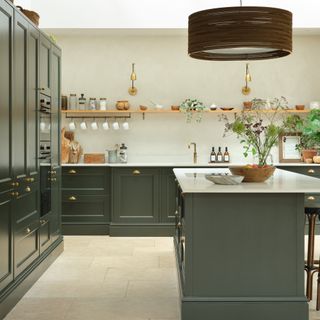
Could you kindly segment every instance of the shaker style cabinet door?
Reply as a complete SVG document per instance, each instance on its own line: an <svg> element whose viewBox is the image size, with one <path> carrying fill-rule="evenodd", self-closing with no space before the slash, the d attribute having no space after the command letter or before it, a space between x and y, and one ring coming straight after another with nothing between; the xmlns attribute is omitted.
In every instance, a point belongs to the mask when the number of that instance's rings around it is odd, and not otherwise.
<svg viewBox="0 0 320 320"><path fill-rule="evenodd" d="M172 168L162 168L161 171L161 209L160 222L165 223L174 223L175 221L176 202L177 186L174 173Z"/></svg>
<svg viewBox="0 0 320 320"><path fill-rule="evenodd" d="M40 58L39 56L40 66L39 91L44 94L51 96L51 43L48 38L47 39L44 35L40 35L40 47L39 52Z"/></svg>
<svg viewBox="0 0 320 320"><path fill-rule="evenodd" d="M112 221L118 223L154 223L159 221L159 203L160 199L159 194L159 169L151 168L121 168L113 170L113 214Z"/></svg>
<svg viewBox="0 0 320 320"><path fill-rule="evenodd" d="M11 184L12 168L11 151L10 126L11 122L10 115L12 104L11 98L12 92L12 67L13 33L13 10L5 1L0 0L0 68L1 72L0 91L0 130L1 142L0 165L0 292L10 283L13 281L13 246L11 208L12 197L11 192L13 192Z"/></svg>
<svg viewBox="0 0 320 320"><path fill-rule="evenodd" d="M14 31L13 54L13 89L12 120L12 141L13 173L14 177L20 184L27 176L27 131L27 108L28 104L27 97L27 53L28 49L27 45L28 41L28 22L18 13L16 12L14 22Z"/></svg>

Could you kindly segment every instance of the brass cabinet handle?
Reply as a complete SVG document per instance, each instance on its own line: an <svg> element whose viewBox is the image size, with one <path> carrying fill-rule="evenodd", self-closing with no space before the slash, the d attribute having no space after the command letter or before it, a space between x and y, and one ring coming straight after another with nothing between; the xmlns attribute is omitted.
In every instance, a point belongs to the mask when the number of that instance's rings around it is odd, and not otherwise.
<svg viewBox="0 0 320 320"><path fill-rule="evenodd" d="M315 197L314 196L310 196L306 198L308 199L306 200L314 201L315 199Z"/></svg>
<svg viewBox="0 0 320 320"><path fill-rule="evenodd" d="M181 222L177 223L177 228L181 228L182 226Z"/></svg>
<svg viewBox="0 0 320 320"><path fill-rule="evenodd" d="M27 182L33 182L36 180L32 177L29 177L24 180Z"/></svg>
<svg viewBox="0 0 320 320"><path fill-rule="evenodd" d="M58 180L56 178L52 178L51 181L54 182Z"/></svg>
<svg viewBox="0 0 320 320"><path fill-rule="evenodd" d="M11 192L11 195L14 196L18 197L19 196L19 192Z"/></svg>
<svg viewBox="0 0 320 320"><path fill-rule="evenodd" d="M27 192L31 192L31 189L28 185L25 190Z"/></svg>
<svg viewBox="0 0 320 320"><path fill-rule="evenodd" d="M19 182L12 182L11 185L13 187L19 187Z"/></svg>
<svg viewBox="0 0 320 320"><path fill-rule="evenodd" d="M30 228L27 228L26 231L28 234L32 231L31 230Z"/></svg>
<svg viewBox="0 0 320 320"><path fill-rule="evenodd" d="M71 169L71 170L68 171L69 174L76 174L76 170Z"/></svg>
<svg viewBox="0 0 320 320"><path fill-rule="evenodd" d="M142 173L138 170L133 170L133 175L139 175Z"/></svg>
<svg viewBox="0 0 320 320"><path fill-rule="evenodd" d="M175 216L178 216L178 210L175 211Z"/></svg>
<svg viewBox="0 0 320 320"><path fill-rule="evenodd" d="M71 201L75 201L78 199L74 196L70 196L69 199Z"/></svg>
<svg viewBox="0 0 320 320"><path fill-rule="evenodd" d="M313 174L314 172L315 174L315 170L313 169L309 169L308 172L309 173Z"/></svg>

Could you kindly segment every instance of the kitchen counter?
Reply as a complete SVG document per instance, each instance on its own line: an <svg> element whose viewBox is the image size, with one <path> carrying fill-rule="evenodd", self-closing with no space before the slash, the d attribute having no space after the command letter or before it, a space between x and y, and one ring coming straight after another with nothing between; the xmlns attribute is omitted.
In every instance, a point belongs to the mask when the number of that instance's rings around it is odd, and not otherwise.
<svg viewBox="0 0 320 320"><path fill-rule="evenodd" d="M319 179L298 174L279 169L276 169L274 175L264 183L242 183L238 185L217 185L209 181L205 178L205 174L218 173L230 173L229 169L194 169L190 168L180 169L175 168L174 172L182 190L185 193L320 193L320 186Z"/></svg>
<svg viewBox="0 0 320 320"><path fill-rule="evenodd" d="M110 163L94 164L82 163L73 164L69 163L60 165L64 167L73 166L94 166L101 167L99 166L110 167L206 167L210 168L219 167L225 167L241 165L245 165L245 163L216 163L210 164L205 162L201 163L194 164L191 162L130 162L126 163ZM320 164L292 163L274 163L274 166L281 167L296 166L319 167L320 169Z"/></svg>
<svg viewBox="0 0 320 320"><path fill-rule="evenodd" d="M318 179L277 169L273 177L264 183L245 183L229 186L216 185L204 179L204 173L228 171L224 169L181 169L175 168L174 173L180 186L176 216L175 250L178 269L181 304L181 320L192 320L196 319L207 320L217 319L230 320L246 320L250 319L269 320L308 320L308 305L304 290L304 206L305 192L320 193L320 185Z"/></svg>

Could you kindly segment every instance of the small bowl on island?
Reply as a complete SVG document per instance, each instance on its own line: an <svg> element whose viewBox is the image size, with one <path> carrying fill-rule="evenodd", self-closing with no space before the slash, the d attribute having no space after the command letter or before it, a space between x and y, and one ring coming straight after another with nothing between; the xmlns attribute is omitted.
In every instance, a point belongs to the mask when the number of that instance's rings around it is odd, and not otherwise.
<svg viewBox="0 0 320 320"><path fill-rule="evenodd" d="M254 164L252 165L248 164L250 165L240 166L233 166L229 167L230 172L234 175L237 175L244 176L243 182L264 182L272 176L276 168L276 167L268 165L260 166Z"/></svg>

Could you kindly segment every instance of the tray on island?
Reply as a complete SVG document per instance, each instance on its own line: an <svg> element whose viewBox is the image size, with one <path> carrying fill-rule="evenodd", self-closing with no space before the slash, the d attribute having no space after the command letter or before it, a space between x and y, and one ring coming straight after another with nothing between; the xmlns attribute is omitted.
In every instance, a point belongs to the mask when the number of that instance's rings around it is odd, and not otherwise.
<svg viewBox="0 0 320 320"><path fill-rule="evenodd" d="M205 177L208 180L216 184L223 185L234 185L239 184L243 181L244 177L244 176L235 175L223 174L206 174Z"/></svg>

